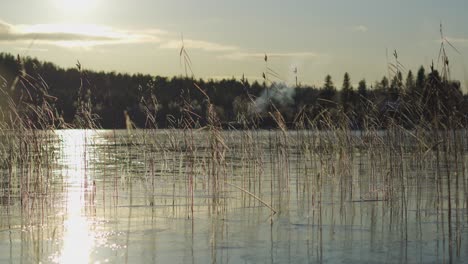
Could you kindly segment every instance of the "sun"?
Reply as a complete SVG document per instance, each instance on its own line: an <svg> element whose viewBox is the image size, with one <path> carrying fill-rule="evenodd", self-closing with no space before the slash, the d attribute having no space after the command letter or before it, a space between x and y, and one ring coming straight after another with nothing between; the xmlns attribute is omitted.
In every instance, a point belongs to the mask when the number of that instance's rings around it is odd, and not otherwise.
<svg viewBox="0 0 468 264"><path fill-rule="evenodd" d="M55 4L56 6L61 12L73 14L73 13L77 14L78 13L83 13L87 12L91 10L95 7L96 3L97 0L55 0Z"/></svg>

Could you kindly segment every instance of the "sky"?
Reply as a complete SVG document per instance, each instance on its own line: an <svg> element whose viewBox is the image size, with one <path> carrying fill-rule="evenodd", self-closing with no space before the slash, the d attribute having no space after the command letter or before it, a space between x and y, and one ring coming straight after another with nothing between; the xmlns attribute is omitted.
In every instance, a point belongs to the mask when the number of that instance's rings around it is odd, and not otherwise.
<svg viewBox="0 0 468 264"><path fill-rule="evenodd" d="M410 70L416 71L423 64L427 70L433 60L436 67L441 43L440 24L442 23L444 36L457 50L446 44L453 78L461 81L463 86L468 86L468 71L466 66L468 53L468 15L468 0L396 0L392 1L376 0L268 0L50 0L0 0L0 51L32 57L52 62L62 67L74 67L79 60L84 69L170 76L186 74L180 52L183 45L192 63L192 71L196 78L215 79L245 76L249 80L261 79L267 67L277 73L270 76L271 80L293 84L296 70L299 83L311 85L322 85L326 75L330 73L337 87L341 86L344 73L348 71L355 86L363 78L372 83L389 74L388 64L396 62L393 54L396 49L403 74ZM268 57L267 66L264 60L266 53Z"/></svg>

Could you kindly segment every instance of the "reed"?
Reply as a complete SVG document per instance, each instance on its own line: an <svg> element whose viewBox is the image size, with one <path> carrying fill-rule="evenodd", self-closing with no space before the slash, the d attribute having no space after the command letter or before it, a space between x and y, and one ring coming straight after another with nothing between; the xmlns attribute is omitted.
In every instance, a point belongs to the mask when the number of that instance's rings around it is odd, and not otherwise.
<svg viewBox="0 0 468 264"><path fill-rule="evenodd" d="M272 231L277 219L288 217L294 202L301 212L296 212L307 224L307 232L312 235L318 261L324 261L325 229L330 228L330 238L335 236L335 224L353 222L358 207L361 217L368 217L372 230L391 230L404 244L401 254L403 263L408 257L408 242L416 238L423 241L423 223L432 208L436 209L436 225L443 245L435 249L443 260L454 261L463 254L464 229L468 223L462 212L468 208L468 198L466 122L460 117L464 113L454 112L437 98L450 89L446 47L441 45L442 76L437 76L435 66L419 100L413 104L401 103L398 108L381 111L385 104L379 105L367 98L359 98L360 105L366 112L361 130L355 132L353 123L357 112L339 107L314 109L313 114L304 107L298 108L293 124L289 124L278 103L270 99L275 91L267 90L267 108L258 112L255 98L245 85L244 107L237 117L240 129L221 123L221 111L211 99L206 89L192 78L182 94L176 98L181 116L167 116L171 129L158 129L159 102L153 91L158 87L142 87L139 104L146 117L145 128L138 128L132 123L132 112L126 112L127 131L113 131L107 140L102 169L93 164L101 154L91 134L100 132L99 117L95 113L92 97L94 89L80 63L76 64L81 77L76 102L75 120L70 124L66 123L54 104L59 99L49 95L46 81L39 75L23 72L17 77L14 97L4 86L1 91L7 102L1 112L5 122L0 123L0 164L2 171L0 190L1 206L8 208L17 201L21 204L21 213L32 222L37 214L45 220L44 204L50 204L58 193L67 188L65 176L55 175L61 160L57 132L63 129L85 129L81 161L83 165L83 187L87 192L87 201L91 204L101 202L106 209L106 201L115 212L124 201L129 203L126 244L129 244L137 197L133 189L142 186L145 206L157 217L158 207L174 218L189 219L193 233L195 221L205 213L212 219L227 219L234 209L252 207L268 216ZM180 54L188 76L193 64L184 47ZM270 67L265 55L265 84L278 74ZM268 130L258 129L258 122L269 118L274 126ZM395 74L404 69L395 54ZM221 234L213 231L213 248ZM99 175L101 169L104 177L90 180L90 175ZM397 97L408 96L402 86ZM57 190L56 183L61 182L62 190ZM412 230L412 222L417 222L417 228Z"/></svg>

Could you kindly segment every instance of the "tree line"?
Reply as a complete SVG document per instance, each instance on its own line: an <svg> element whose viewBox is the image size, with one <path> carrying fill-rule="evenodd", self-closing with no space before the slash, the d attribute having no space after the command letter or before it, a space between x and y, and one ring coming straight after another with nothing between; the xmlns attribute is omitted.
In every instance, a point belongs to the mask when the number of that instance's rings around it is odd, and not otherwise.
<svg viewBox="0 0 468 264"><path fill-rule="evenodd" d="M344 126L353 129L375 128L382 129L393 123L409 128L424 125L436 124L442 126L465 127L468 119L468 96L462 93L460 82L448 79L445 68L440 72L431 65L427 71L422 65L415 74L411 70L404 74L398 70L390 77L384 76L381 80L370 84L364 79L359 81L357 87L353 87L351 77L347 72L341 81L334 81L330 75L326 76L321 87L298 85L292 87L280 82L271 81L264 75L264 82L241 79L205 80L182 76L169 77L83 70L78 62L76 68L65 69L48 62L43 62L33 58L0 53L0 86L2 93L0 100L1 114L0 119L2 123L15 122L10 110L15 109L16 114L21 113L29 118L31 123L39 123L37 112L41 112L43 116L52 115L56 117L50 121L54 127L63 127L67 124L76 127L124 128L130 125L140 128L154 128L183 127L183 118L189 115L197 127L208 124L208 106L212 107L222 127L237 127L273 128L281 123L288 127L308 128L312 124L317 127Z"/></svg>

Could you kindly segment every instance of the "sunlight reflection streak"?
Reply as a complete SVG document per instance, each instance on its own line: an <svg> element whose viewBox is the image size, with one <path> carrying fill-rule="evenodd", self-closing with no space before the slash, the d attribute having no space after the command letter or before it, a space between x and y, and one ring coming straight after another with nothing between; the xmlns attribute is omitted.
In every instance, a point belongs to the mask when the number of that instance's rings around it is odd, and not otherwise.
<svg viewBox="0 0 468 264"><path fill-rule="evenodd" d="M66 216L66 220L64 224L65 230L63 241L63 248L54 261L58 263L86 263L90 262L90 256L96 240L96 235L91 229L90 220L85 216L86 196L89 178L87 178L86 169L88 158L86 154L86 141L93 132L91 131L70 130L68 131L58 131L59 136L62 140L62 148L63 162L65 166L62 173L66 175L67 193L66 208L64 213Z"/></svg>

